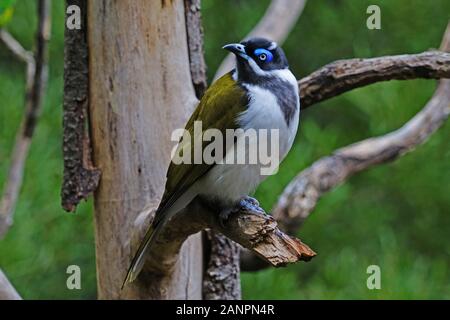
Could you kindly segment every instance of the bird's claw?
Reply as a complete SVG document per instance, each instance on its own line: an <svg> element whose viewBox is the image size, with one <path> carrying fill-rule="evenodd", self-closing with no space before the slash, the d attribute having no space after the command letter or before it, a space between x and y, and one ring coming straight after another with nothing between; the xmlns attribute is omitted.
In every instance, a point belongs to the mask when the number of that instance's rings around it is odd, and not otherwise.
<svg viewBox="0 0 450 320"><path fill-rule="evenodd" d="M243 210L249 210L253 211L255 210L264 212L266 214L260 207L259 203L256 199L249 196L245 196L247 197L242 198L234 207L222 210L219 214L219 221L222 228L225 228L225 225L231 215L235 213L239 212Z"/></svg>

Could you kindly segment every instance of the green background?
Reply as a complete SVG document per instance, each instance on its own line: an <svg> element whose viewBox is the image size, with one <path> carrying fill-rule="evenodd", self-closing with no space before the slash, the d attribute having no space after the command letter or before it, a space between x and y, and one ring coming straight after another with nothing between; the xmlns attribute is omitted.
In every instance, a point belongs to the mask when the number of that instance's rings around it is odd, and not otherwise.
<svg viewBox="0 0 450 320"><path fill-rule="evenodd" d="M359 174L321 199L316 209L298 233L301 238L320 254L308 264L301 263L282 269L270 269L256 273L244 273L242 277L243 297L258 299L321 299L328 298L351 299L450 299L449 280L450 248L448 236L450 229L450 127L447 123L424 145L398 161ZM25 179L15 215L15 224L0 244L0 266L25 299L92 299L96 298L95 261L92 210L91 202L81 204L75 214L67 214L61 209L59 196L62 177L61 137L62 123L64 1L52 1L53 28L50 49L50 80L43 110L26 164ZM336 59L420 52L437 47L450 16L449 0L379 1L309 0L300 20L284 45L293 72L299 78ZM399 127L421 109L433 93L436 83L432 79L383 83L356 90L312 107L303 113L296 144L276 175L264 182L257 191L257 197L268 211L287 183L301 170L317 159L330 153L335 149L368 137L384 134ZM222 45L242 38L262 16L269 0L203 0L206 58L210 80L225 55ZM0 188L3 188L15 135L23 114L25 68L0 43ZM27 48L32 48L36 22L34 0L19 0L11 23L6 28ZM66 287L66 267L72 264L79 265L82 271L82 290L69 291ZM381 7L382 30L366 29L366 7L372 3ZM381 266L382 290L368 290L366 268L373 264Z"/></svg>

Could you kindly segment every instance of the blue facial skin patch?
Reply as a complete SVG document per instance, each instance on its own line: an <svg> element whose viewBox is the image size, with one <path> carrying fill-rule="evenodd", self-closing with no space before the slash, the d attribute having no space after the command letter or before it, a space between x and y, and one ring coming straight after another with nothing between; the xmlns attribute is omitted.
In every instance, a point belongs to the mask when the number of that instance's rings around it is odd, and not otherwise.
<svg viewBox="0 0 450 320"><path fill-rule="evenodd" d="M255 56L260 57L260 55L265 54L266 58L265 60L261 60L267 62L271 62L273 59L273 54L268 50L261 48L259 48L254 51Z"/></svg>

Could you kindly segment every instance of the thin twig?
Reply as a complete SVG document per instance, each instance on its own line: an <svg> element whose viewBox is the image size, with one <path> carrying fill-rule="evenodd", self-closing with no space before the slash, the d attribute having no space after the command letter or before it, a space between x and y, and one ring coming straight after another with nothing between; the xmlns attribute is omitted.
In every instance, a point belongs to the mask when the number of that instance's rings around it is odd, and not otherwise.
<svg viewBox="0 0 450 320"><path fill-rule="evenodd" d="M38 28L36 36L36 51L34 59L16 40L5 31L1 32L1 39L16 56L27 63L27 88L25 96L25 114L19 131L16 136L16 141L12 152L11 165L0 203L0 238L3 237L11 225L14 211L22 183L24 167L32 137L34 132L42 104L43 97L48 75L48 68L47 64L48 56L48 42L50 38L50 5L49 0L39 0L38 5Z"/></svg>
<svg viewBox="0 0 450 320"><path fill-rule="evenodd" d="M13 54L20 60L26 63L30 63L33 62L34 64L34 58L33 53L25 49L9 32L4 29L0 29L0 39Z"/></svg>

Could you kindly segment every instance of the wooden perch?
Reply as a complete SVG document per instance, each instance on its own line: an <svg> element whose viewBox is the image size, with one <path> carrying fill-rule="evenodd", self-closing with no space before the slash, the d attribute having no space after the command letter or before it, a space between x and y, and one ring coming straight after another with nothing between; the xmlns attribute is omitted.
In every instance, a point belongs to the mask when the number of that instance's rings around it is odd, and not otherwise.
<svg viewBox="0 0 450 320"><path fill-rule="evenodd" d="M25 100L25 113L19 130L17 134L11 157L11 165L0 202L0 238L4 236L12 224L13 219L13 215L22 184L25 163L31 141L42 105L43 96L47 81L48 68L47 64L48 56L48 42L50 38L50 5L48 0L40 0L38 3L38 29L36 35L36 52L33 58L33 54L25 50L10 34L3 30L0 33L0 38L17 58L23 61L27 64L27 74Z"/></svg>
<svg viewBox="0 0 450 320"><path fill-rule="evenodd" d="M22 300L22 299L13 286L9 281L5 274L0 269L0 300Z"/></svg>
<svg viewBox="0 0 450 320"><path fill-rule="evenodd" d="M289 236L279 229L275 220L272 216L266 214L259 206L256 200L247 197L237 206L224 225L220 222L218 213L207 208L198 200L193 201L190 205L172 219L149 252L145 271L153 274L162 275L170 274L177 261L177 256L182 244L190 235L207 228L218 231L242 246L254 252L273 266L278 267L299 261L308 261L317 254L298 239ZM141 233L146 227L140 226ZM140 221L147 220L140 217ZM150 215L153 211L147 211Z"/></svg>
<svg viewBox="0 0 450 320"><path fill-rule="evenodd" d="M272 0L264 15L254 28L244 39L248 39L254 37L264 37L270 39L279 43L279 44L283 43L296 23L301 14L306 3L306 0ZM214 77L215 80L233 68L235 59L233 55L229 54L220 65Z"/></svg>
<svg viewBox="0 0 450 320"><path fill-rule="evenodd" d="M439 128L444 124L450 113L450 79L441 80L433 96L421 111L403 126L397 130L380 137L370 138L335 151L332 155L320 159L304 170L285 188L272 212L273 216L280 224L282 229L291 234L297 233L302 224L313 210L321 196L339 185L355 174L380 164L391 162L411 151L424 142ZM241 252L241 265L243 270L250 271L258 270L268 265L249 252ZM441 47L442 51L450 52L450 25L449 23ZM447 71L450 66L449 62L443 63L448 58L441 56L435 56L436 61L440 61ZM449 78L446 70L434 71L428 70L425 74L437 74ZM432 62L423 64L440 67L441 63ZM391 66L390 71L398 68ZM397 74L401 79L401 74Z"/></svg>
<svg viewBox="0 0 450 320"><path fill-rule="evenodd" d="M438 51L429 51L419 54L388 56L365 59L349 59L336 61L325 66L307 76L299 81L301 108L304 109L312 105L322 101L339 95L350 90L382 81L397 80L407 80L421 78L431 79L450 78L450 53Z"/></svg>

